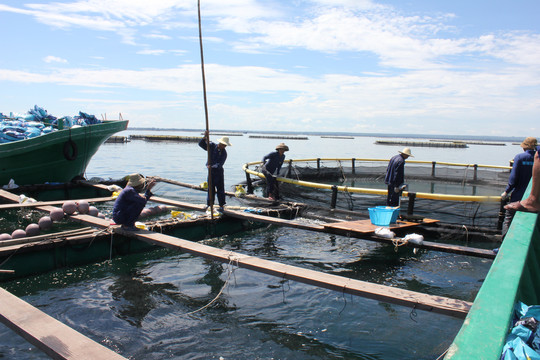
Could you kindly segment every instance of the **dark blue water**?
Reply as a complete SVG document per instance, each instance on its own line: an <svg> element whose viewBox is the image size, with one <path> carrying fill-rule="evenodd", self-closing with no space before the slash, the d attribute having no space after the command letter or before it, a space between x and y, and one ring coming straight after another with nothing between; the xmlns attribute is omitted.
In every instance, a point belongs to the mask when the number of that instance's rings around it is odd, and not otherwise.
<svg viewBox="0 0 540 360"><path fill-rule="evenodd" d="M444 352L461 326L462 320L335 292L237 268L232 264L220 264L171 250L160 249L149 253L132 255L86 266L61 270L4 284L5 288L57 319L130 359L434 359ZM288 228L267 227L253 231L206 240L208 245L284 263L371 282L427 293L472 301L491 263L487 260L423 250L416 254L409 250L361 240ZM135 172L197 184L205 180L205 153L194 143L154 143L135 141L125 144L104 144L87 169L87 177L117 178ZM357 138L353 140L324 139L314 137L307 141L284 140L291 149L287 158L304 158L325 157L388 158L398 150L394 147L376 146L371 138ZM519 151L519 147L510 145L503 147L480 147L465 149L413 149L416 159L504 165ZM253 139L233 136L225 171L227 187L246 178L240 168L243 163L259 160L281 140ZM43 359L47 357L4 326L0 326L0 357L12 359ZM204 194L169 185L161 184L154 189L159 196L203 203ZM105 212L110 210L110 205L102 205Z"/></svg>

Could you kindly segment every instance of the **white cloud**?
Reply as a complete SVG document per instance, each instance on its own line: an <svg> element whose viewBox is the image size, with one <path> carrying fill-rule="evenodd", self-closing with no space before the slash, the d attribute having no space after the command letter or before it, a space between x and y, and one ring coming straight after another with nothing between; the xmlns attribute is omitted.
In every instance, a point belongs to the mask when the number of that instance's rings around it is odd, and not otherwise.
<svg viewBox="0 0 540 360"><path fill-rule="evenodd" d="M47 63L67 63L69 62L65 59L59 57L53 56L45 56L47 57L43 58L43 61Z"/></svg>

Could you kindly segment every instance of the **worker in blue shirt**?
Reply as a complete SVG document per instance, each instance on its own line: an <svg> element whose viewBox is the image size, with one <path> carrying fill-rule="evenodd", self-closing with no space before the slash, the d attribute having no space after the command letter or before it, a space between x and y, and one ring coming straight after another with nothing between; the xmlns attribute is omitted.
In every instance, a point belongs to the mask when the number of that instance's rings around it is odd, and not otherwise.
<svg viewBox="0 0 540 360"><path fill-rule="evenodd" d="M210 162L206 163L207 168L210 168L212 188L208 187L207 205L214 204L215 192L217 195L219 205L218 212L223 212L223 208L226 202L225 196L224 177L224 169L223 167L227 157L226 147L231 145L228 137L224 136L218 140L218 145L211 141L208 145L206 141L208 135L208 131L205 131L204 137L199 142L199 146L203 149L210 152Z"/></svg>
<svg viewBox="0 0 540 360"><path fill-rule="evenodd" d="M406 147L401 151L397 151L400 153L390 159L387 169L385 179L385 184L387 184L388 191L387 198L387 206L391 206L394 207L399 205L399 200L400 194L404 187L404 172L405 160L409 157L413 156L411 152L410 148Z"/></svg>
<svg viewBox="0 0 540 360"><path fill-rule="evenodd" d="M285 158L284 152L289 151L288 146L283 143L281 143L276 147L276 151L270 153L264 156L262 161L261 172L265 175L267 187L267 194L269 199L274 201L280 199L279 190L279 186L276 178L280 171Z"/></svg>
<svg viewBox="0 0 540 360"><path fill-rule="evenodd" d="M537 139L533 137L527 137L521 144L523 152L518 154L514 157L513 164L509 179L508 184L505 190L501 195L502 200L506 200L509 198L511 202L516 202L521 200L532 176L532 172L534 161L535 151L537 144ZM503 224L502 235L505 235L515 214L515 210L511 209L506 210L505 217Z"/></svg>
<svg viewBox="0 0 540 360"><path fill-rule="evenodd" d="M121 224L122 229L129 231L135 231L139 229L134 226L136 221L140 215L146 204L152 195L151 190L154 186L156 181L152 179L148 184L146 180L141 174L131 174L125 188L119 194L115 201L113 209L113 219L116 224ZM146 188L144 195L139 194Z"/></svg>

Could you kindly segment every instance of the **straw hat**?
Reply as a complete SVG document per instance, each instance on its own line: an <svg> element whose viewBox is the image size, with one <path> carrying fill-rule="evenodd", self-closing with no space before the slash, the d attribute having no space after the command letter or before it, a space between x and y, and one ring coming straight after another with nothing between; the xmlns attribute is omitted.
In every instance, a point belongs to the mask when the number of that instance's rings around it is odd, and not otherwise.
<svg viewBox="0 0 540 360"><path fill-rule="evenodd" d="M399 153L412 157L414 157L411 152L410 148L409 147L405 147L402 151L398 151Z"/></svg>
<svg viewBox="0 0 540 360"><path fill-rule="evenodd" d="M283 143L280 143L277 147L276 145L276 150L283 149L286 151L289 151L289 147Z"/></svg>
<svg viewBox="0 0 540 360"><path fill-rule="evenodd" d="M129 179L127 185L132 187L135 188L143 186L146 184L146 179L140 174L137 173L129 175Z"/></svg>
<svg viewBox="0 0 540 360"><path fill-rule="evenodd" d="M533 137L528 137L521 143L521 147L524 149L529 150L534 150L537 145L537 139Z"/></svg>
<svg viewBox="0 0 540 360"><path fill-rule="evenodd" d="M221 138L217 141L220 143L227 146L232 146L229 141L229 137L225 136Z"/></svg>

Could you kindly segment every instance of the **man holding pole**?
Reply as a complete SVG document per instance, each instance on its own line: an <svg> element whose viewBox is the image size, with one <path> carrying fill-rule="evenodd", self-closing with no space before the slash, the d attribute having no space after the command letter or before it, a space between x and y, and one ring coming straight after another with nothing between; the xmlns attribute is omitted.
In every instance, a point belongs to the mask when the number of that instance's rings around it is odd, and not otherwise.
<svg viewBox="0 0 540 360"><path fill-rule="evenodd" d="M217 195L219 206L218 212L223 212L223 208L226 202L225 199L224 174L223 166L227 158L226 146L232 146L229 141L229 138L225 136L219 139L217 144L208 141L209 132L206 130L203 138L199 142L199 146L210 154L206 165L209 170L208 183L209 185L208 190L207 205L210 206L214 204L215 192Z"/></svg>

